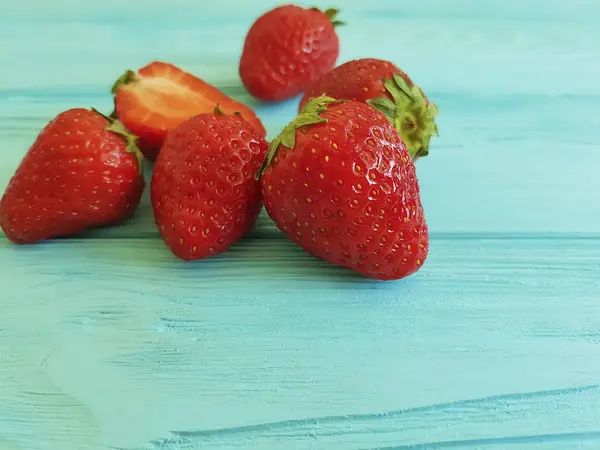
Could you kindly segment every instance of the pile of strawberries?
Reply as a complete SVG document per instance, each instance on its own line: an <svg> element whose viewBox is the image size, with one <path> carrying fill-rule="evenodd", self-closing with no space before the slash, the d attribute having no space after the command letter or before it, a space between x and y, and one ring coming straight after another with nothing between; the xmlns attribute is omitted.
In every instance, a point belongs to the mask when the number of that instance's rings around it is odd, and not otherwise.
<svg viewBox="0 0 600 450"><path fill-rule="evenodd" d="M90 228L122 222L136 210L146 184L142 169L142 158L155 162L150 183L154 220L167 247L178 257L185 260L203 259L226 251L252 228L263 206L279 229L311 255L337 265L344 266L373 279L388 280L406 277L420 269L428 254L429 236L413 161L428 154L430 137L437 134L435 119L437 108L408 76L390 62L378 59L357 59L335 67L339 54L337 11L287 5L271 9L256 20L248 31L239 65L239 75L248 92L262 102L280 102L302 94L298 114L269 144L264 126L254 111L201 79L166 62L153 62L138 70L125 72L112 87L115 109L108 117L94 109L76 108L60 113L42 130L20 164L0 202L0 226L11 242L23 244L71 235Z"/></svg>

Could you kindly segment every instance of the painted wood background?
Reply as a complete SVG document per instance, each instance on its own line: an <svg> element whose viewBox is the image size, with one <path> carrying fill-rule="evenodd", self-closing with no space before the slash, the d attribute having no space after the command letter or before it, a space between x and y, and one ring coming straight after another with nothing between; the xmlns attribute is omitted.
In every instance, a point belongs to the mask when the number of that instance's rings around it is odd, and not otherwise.
<svg viewBox="0 0 600 450"><path fill-rule="evenodd" d="M420 273L394 284L369 281L312 259L287 241L264 217L250 237L219 258L196 263L181 263L168 252L153 225L147 197L130 224L18 249L0 236L0 450L39 450L344 449L600 449L600 4L595 0L510 0L346 1L337 1L347 25L339 30L343 46L339 62L365 56L388 58L407 71L440 106L440 137L433 142L431 155L416 164L432 238L431 255ZM123 71L159 58L182 66L256 108L272 137L293 116L298 100L265 107L252 101L240 84L236 70L244 35L254 18L276 4L271 0L162 0L98 2L25 0L0 3L0 192L38 132L57 112L78 105L110 110L109 86ZM327 7L333 3L299 2Z"/></svg>

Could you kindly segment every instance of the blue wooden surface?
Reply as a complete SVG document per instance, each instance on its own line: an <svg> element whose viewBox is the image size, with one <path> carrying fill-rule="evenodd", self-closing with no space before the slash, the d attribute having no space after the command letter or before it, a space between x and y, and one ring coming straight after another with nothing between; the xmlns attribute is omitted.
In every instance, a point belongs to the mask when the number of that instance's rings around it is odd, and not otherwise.
<svg viewBox="0 0 600 450"><path fill-rule="evenodd" d="M314 260L290 243L263 217L250 236L223 256L195 264L178 261L165 248L153 224L147 194L133 221L110 229L94 230L81 237L16 248L0 235L0 450L175 449L435 449L600 449L600 114L600 4L595 0L522 1L440 0L412 2L382 1L338 1L347 26L339 29L342 45L339 63L357 57L386 57L407 71L440 106L440 137L433 142L431 155L417 163L422 196L432 235L430 258L415 276L393 283L376 283ZM28 0L0 4L0 187L2 191L37 132L54 114L76 105L110 110L109 84L123 71L159 58L178 64L255 107L272 137L294 115L298 99L272 106L258 105L243 91L236 72L244 34L256 16L276 4L273 0L208 2L195 0L158 1L48 2Z"/></svg>

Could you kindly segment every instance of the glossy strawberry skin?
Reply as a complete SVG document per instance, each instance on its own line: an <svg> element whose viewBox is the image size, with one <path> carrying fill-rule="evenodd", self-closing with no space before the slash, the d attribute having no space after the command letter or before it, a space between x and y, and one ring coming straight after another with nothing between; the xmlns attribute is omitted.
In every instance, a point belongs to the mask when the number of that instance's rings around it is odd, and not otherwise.
<svg viewBox="0 0 600 450"><path fill-rule="evenodd" d="M174 255L184 260L195 260L217 255L223 252L236 242L253 226L262 207L261 183L255 179L255 173L264 159L268 144L247 122L239 118L212 114L201 114L187 120L169 133L155 164L151 187L151 197L155 221L163 239Z"/></svg>
<svg viewBox="0 0 600 450"><path fill-rule="evenodd" d="M293 5L284 5L276 8L259 17L251 27L246 37L239 67L239 74L248 92L256 98L266 102L278 102L294 97L302 92L333 68L339 55L339 39L334 29L334 25L326 14L316 9L307 9Z"/></svg>
<svg viewBox="0 0 600 450"><path fill-rule="evenodd" d="M0 226L8 238L15 243L24 244L71 235L90 228L118 223L131 215L139 203L144 187L144 183L135 154L127 151L127 143L123 137L106 129L109 124L108 120L96 112L81 108L74 108L59 114L43 129L21 162L0 201Z"/></svg>
<svg viewBox="0 0 600 450"><path fill-rule="evenodd" d="M328 111L319 114L329 122L303 126L296 131L296 141L293 149L281 146L273 163L262 176L265 208L278 227L291 239L312 255L336 265L345 266L367 277L382 280L398 279L414 274L423 264L428 254L428 229L421 200L414 165L397 133L385 116L364 103L347 102L329 105Z"/></svg>
<svg viewBox="0 0 600 450"><path fill-rule="evenodd" d="M299 104L300 112L310 99L324 95L335 99L364 102L382 112L394 125L405 145L413 162L429 154L431 137L439 135L435 118L439 111L437 105L429 100L421 88L415 84L409 76L389 61L371 58L365 58L346 62L326 74L307 90Z"/></svg>
<svg viewBox="0 0 600 450"><path fill-rule="evenodd" d="M116 83L113 89L115 96L115 113L130 131L139 137L138 145L148 160L155 161L168 132L189 118L202 113L212 113L217 104L224 114L229 115L239 113L254 127L260 135L265 136L266 132L262 123L254 111L249 107L236 100L199 78L172 64L160 61L154 61L139 69L136 73L129 71Z"/></svg>
<svg viewBox="0 0 600 450"><path fill-rule="evenodd" d="M410 86L414 84L408 75L389 61L372 58L365 58L345 62L324 75L305 92L299 103L299 112L310 98L326 95L341 100L350 100L363 102L378 97L386 97L392 100L391 96L384 87L383 80L397 74L401 75Z"/></svg>

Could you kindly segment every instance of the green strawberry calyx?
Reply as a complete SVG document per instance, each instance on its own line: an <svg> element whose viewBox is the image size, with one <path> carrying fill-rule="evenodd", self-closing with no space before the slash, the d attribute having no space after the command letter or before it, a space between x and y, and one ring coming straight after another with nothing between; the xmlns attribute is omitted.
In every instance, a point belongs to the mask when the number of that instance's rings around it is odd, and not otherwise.
<svg viewBox="0 0 600 450"><path fill-rule="evenodd" d="M334 27L345 25L345 22L337 20L336 18L340 12L338 9L332 8L328 8L327 10L323 11L316 7L312 7L314 8L310 8L314 11L318 11L324 13L328 18Z"/></svg>
<svg viewBox="0 0 600 450"><path fill-rule="evenodd" d="M419 157L428 156L430 140L433 135L438 136L438 131L435 119L438 113L438 107L434 103L428 102L421 88L416 85L411 85L399 74L394 74L392 78L384 79L384 86L391 96L393 101L386 97L381 97L367 100L368 104L383 113L391 121L406 145L412 160L416 161Z"/></svg>
<svg viewBox="0 0 600 450"><path fill-rule="evenodd" d="M111 88L110 92L115 95L114 102L115 102L115 106L113 110L109 116L109 118L117 119L118 118L116 110L116 94L119 88L122 86L139 81L139 77L134 71L130 70L126 70L113 84Z"/></svg>
<svg viewBox="0 0 600 450"><path fill-rule="evenodd" d="M143 155L137 144L138 137L133 134L126 128L122 122L110 116L106 116L96 109L91 107L91 110L100 115L110 123L105 129L112 132L123 138L127 144L126 151L133 154L136 158L138 169L138 173L142 175L143 167Z"/></svg>
<svg viewBox="0 0 600 450"><path fill-rule="evenodd" d="M213 114L217 116L225 116L225 114L220 108L219 104L217 103L213 111ZM240 119L244 119L242 115L239 111L236 111L232 113L232 114Z"/></svg>
<svg viewBox="0 0 600 450"><path fill-rule="evenodd" d="M286 125L279 135L270 142L267 154L261 166L257 172L255 178L259 179L275 159L279 150L282 145L289 149L294 149L296 137L296 132L299 128L310 125L321 123L326 123L327 119L320 117L319 114L326 111L330 103L343 102L343 100L337 100L331 97L325 96L321 96L310 99L296 118Z"/></svg>
<svg viewBox="0 0 600 450"><path fill-rule="evenodd" d="M138 76L135 72L131 70L127 70L126 72L117 79L111 88L111 93L115 94L118 89L122 86L139 80Z"/></svg>

